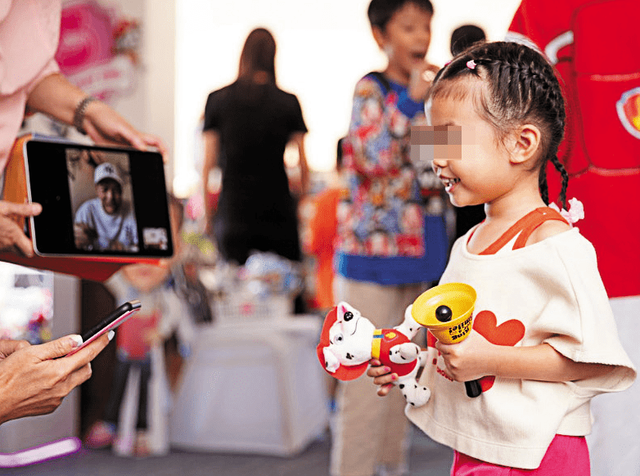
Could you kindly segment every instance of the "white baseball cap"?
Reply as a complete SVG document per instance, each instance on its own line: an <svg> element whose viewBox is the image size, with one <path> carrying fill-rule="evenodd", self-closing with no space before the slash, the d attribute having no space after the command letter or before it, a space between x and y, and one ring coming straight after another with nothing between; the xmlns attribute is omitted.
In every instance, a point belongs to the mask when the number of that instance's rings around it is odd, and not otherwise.
<svg viewBox="0 0 640 476"><path fill-rule="evenodd" d="M122 188L123 184L123 181L118 172L117 167L107 161L97 166L94 173L94 183L96 184L105 179L112 179L119 183Z"/></svg>

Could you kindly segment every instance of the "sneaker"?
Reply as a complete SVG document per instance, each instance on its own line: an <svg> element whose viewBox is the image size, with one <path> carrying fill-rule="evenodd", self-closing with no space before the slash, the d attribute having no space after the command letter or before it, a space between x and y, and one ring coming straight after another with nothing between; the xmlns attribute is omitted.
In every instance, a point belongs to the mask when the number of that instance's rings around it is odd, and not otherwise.
<svg viewBox="0 0 640 476"><path fill-rule="evenodd" d="M87 448L94 449L101 449L112 445L116 434L116 428L114 424L103 421L98 421L92 425L84 440L84 444Z"/></svg>

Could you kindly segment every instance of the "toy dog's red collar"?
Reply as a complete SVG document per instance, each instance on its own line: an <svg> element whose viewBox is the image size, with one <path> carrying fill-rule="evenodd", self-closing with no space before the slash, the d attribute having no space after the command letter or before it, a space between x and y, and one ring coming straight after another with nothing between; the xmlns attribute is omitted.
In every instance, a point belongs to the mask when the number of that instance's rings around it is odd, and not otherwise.
<svg viewBox="0 0 640 476"><path fill-rule="evenodd" d="M384 338L391 339L395 338L397 334L396 331L387 329L375 329L374 331L372 343L372 349L371 354L373 359L380 360L380 355L381 343Z"/></svg>

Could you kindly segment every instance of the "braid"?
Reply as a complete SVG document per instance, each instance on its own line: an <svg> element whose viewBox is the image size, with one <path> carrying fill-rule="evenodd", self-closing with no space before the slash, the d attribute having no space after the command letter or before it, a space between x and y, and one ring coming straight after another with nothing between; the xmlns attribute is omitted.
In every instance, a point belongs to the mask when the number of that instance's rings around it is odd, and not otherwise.
<svg viewBox="0 0 640 476"><path fill-rule="evenodd" d="M531 86L533 90L533 98L539 98L541 109L545 112L542 116L550 127L550 139L546 145L546 153L540 163L539 185L541 196L545 203L549 204L546 163L550 161L561 176L561 190L558 197L558 201L562 208L567 208L567 202L566 195L569 177L567 172L557 156L558 147L563 137L565 120L564 100L561 93L559 84L550 66L545 63L532 63L530 70Z"/></svg>
<svg viewBox="0 0 640 476"><path fill-rule="evenodd" d="M546 205L549 205L549 197L547 180L546 167L541 167L538 179L538 183L541 196L542 199Z"/></svg>
<svg viewBox="0 0 640 476"><path fill-rule="evenodd" d="M550 66L546 64L541 65L543 70L542 74L537 73L534 68L532 75L533 84L539 88L535 95L541 98L541 105L545 112L543 116L550 128L549 140L546 149L546 153L540 165L540 177L541 185L540 190L544 200L548 203L548 192L546 168L547 161L551 161L555 168L561 174L561 190L558 197L559 204L566 209L567 205L566 193L568 184L569 176L563 165L557 157L558 147L564 135L565 114L564 105L564 100L561 93L559 84Z"/></svg>
<svg viewBox="0 0 640 476"><path fill-rule="evenodd" d="M566 195L568 184L569 179L569 175L562 163L558 159L557 155L555 155L550 159L556 169L561 175L562 179L562 184L561 191L559 195L559 200L562 205L563 209L568 209Z"/></svg>
<svg viewBox="0 0 640 476"><path fill-rule="evenodd" d="M516 43L496 42L476 45L464 51L438 73L430 93L431 97L438 95L444 88L443 83L464 76L472 75L485 82L489 93L480 97L481 105L480 112L497 130L503 138L515 127L530 121L541 129L540 158L533 168L539 170L539 187L541 196L545 203L549 203L546 167L548 161L552 162L562 177L562 189L558 199L566 208L566 192L568 181L568 174L557 157L558 148L564 136L565 116L565 105L560 86L552 67L541 54L526 46ZM476 68L470 68L466 65L471 59L476 64Z"/></svg>

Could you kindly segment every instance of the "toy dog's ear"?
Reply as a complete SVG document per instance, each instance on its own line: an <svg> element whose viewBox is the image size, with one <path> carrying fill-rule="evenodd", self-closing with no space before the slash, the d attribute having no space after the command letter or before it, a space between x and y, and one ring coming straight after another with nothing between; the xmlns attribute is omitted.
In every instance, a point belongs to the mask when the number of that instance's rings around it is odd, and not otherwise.
<svg viewBox="0 0 640 476"><path fill-rule="evenodd" d="M337 312L337 318L338 322L343 321L345 314L350 311L350 307L347 303L343 302L341 302L336 306Z"/></svg>
<svg viewBox="0 0 640 476"><path fill-rule="evenodd" d="M413 304L409 304L411 305L408 305L405 311L404 317L405 319L406 320L410 318L413 319L413 317L411 313Z"/></svg>
<svg viewBox="0 0 640 476"><path fill-rule="evenodd" d="M338 303L337 308L338 320L342 319L347 312L351 312L353 314L361 315L361 313L347 302L341 301L343 302Z"/></svg>

